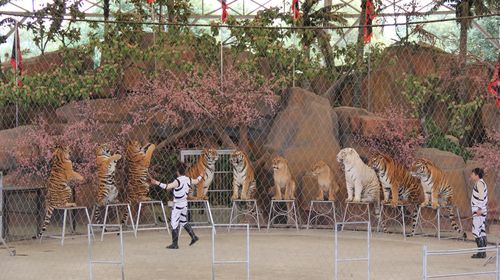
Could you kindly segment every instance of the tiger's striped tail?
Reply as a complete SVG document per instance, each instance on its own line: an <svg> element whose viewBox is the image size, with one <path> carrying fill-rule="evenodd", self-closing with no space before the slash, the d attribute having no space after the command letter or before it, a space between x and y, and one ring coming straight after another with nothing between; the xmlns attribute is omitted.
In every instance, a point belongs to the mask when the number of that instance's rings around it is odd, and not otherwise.
<svg viewBox="0 0 500 280"><path fill-rule="evenodd" d="M46 231L47 227L50 222L52 215L53 215L54 207L48 205L46 211L46 213L43 224L42 225L39 232L37 234L36 238L41 238L42 234Z"/></svg>
<svg viewBox="0 0 500 280"><path fill-rule="evenodd" d="M96 224L100 224L102 223L101 218L101 207L103 206L96 204L95 206L95 210L93 220L94 220Z"/></svg>
<svg viewBox="0 0 500 280"><path fill-rule="evenodd" d="M415 206L413 211L412 218L412 229L411 236L414 236L416 232L416 229L418 221L418 206Z"/></svg>
<svg viewBox="0 0 500 280"><path fill-rule="evenodd" d="M467 237L466 233L461 229L459 227L457 223L456 222L454 210L454 207L450 207L452 208L449 208L449 214L451 222L451 225L453 229L463 236L464 239L468 238Z"/></svg>

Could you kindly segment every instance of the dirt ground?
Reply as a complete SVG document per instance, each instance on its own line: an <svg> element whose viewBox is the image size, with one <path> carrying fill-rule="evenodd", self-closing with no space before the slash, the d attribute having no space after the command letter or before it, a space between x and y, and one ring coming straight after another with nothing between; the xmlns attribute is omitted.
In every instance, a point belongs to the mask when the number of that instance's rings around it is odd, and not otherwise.
<svg viewBox="0 0 500 280"><path fill-rule="evenodd" d="M333 279L334 269L334 235L332 230L311 230L275 229L258 231L253 228L250 232L250 279ZM196 229L201 241L193 246L188 246L189 237L184 231L180 237L180 250L168 250L164 247L170 243L170 237L166 231L140 231L135 239L132 233L124 234L125 272L125 279L211 279L212 271L211 261L212 253L211 235L209 229ZM0 279L88 279L89 271L87 237L68 237L63 247L57 239L48 239L41 241L25 241L8 244L16 248L17 256L11 258L5 249L0 249ZM452 240L439 240L435 238L414 237L403 240L402 236L394 234L373 233L371 241L371 279L422 279L422 246L427 245L430 250L462 248L474 248L474 243ZM484 260L471 260L469 254L458 256L432 257L429 261L429 273L465 272L495 270L495 263L483 266ZM216 235L216 260L242 260L245 256L246 235L243 231L219 229ZM343 231L339 236L339 258L349 258L362 257L367 254L366 232ZM105 235L103 243L98 238L93 244L94 259L119 260L119 239L115 234ZM339 279L366 279L367 267L366 262L351 262L339 264ZM217 279L246 279L246 266L241 264L217 265L215 273ZM104 264L94 264L95 279L120 279L120 270L116 265ZM493 276L478 277L474 279L494 279Z"/></svg>

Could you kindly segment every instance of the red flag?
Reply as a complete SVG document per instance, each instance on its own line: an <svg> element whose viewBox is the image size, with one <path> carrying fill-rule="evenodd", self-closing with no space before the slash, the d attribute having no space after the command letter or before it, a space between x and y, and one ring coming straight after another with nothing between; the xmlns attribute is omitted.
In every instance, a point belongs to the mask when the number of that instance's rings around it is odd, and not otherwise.
<svg viewBox="0 0 500 280"><path fill-rule="evenodd" d="M375 12L375 8L372 2L372 0L366 0L365 17L364 38L364 42L365 44L370 42L372 35L373 31L372 28L372 24L373 18L374 20L376 16Z"/></svg>
<svg viewBox="0 0 500 280"><path fill-rule="evenodd" d="M13 44L10 62L15 72L17 72L19 76L21 76L24 69L24 66L22 62L22 56L20 48L20 43L19 30L16 28ZM18 86L22 86L22 82L18 77Z"/></svg>
<svg viewBox="0 0 500 280"><path fill-rule="evenodd" d="M299 0L293 0L292 5L293 20L297 20L300 16L299 4Z"/></svg>
<svg viewBox="0 0 500 280"><path fill-rule="evenodd" d="M222 11L221 20L224 24L226 22L228 14L227 10L228 6L226 3L226 0L221 0Z"/></svg>
<svg viewBox="0 0 500 280"><path fill-rule="evenodd" d="M152 4L156 1L154 0L147 0L148 5L149 4Z"/></svg>
<svg viewBox="0 0 500 280"><path fill-rule="evenodd" d="M493 75L492 79L488 85L488 92L494 96L495 96L495 102L497 107L500 107L500 54L499 52L498 58Z"/></svg>

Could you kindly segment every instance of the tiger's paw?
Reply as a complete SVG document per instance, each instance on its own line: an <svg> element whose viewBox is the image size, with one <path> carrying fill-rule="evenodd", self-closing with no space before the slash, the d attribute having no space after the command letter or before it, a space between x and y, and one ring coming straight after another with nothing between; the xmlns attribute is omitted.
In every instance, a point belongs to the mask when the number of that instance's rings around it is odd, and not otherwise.
<svg viewBox="0 0 500 280"><path fill-rule="evenodd" d="M398 205L398 201L393 201L389 204L393 207L396 207Z"/></svg>
<svg viewBox="0 0 500 280"><path fill-rule="evenodd" d="M281 197L277 196L274 196L270 199L275 200L281 200Z"/></svg>
<svg viewBox="0 0 500 280"><path fill-rule="evenodd" d="M433 209L437 209L439 206L440 205L436 202L433 202L431 205Z"/></svg>
<svg viewBox="0 0 500 280"><path fill-rule="evenodd" d="M427 202L423 202L419 205L422 207L425 207L429 205L429 203Z"/></svg>
<svg viewBox="0 0 500 280"><path fill-rule="evenodd" d="M65 204L65 207L76 207L77 206L76 203L69 203L69 202Z"/></svg>
<svg viewBox="0 0 500 280"><path fill-rule="evenodd" d="M391 201L388 199L384 199L382 203L385 204L389 204Z"/></svg>
<svg viewBox="0 0 500 280"><path fill-rule="evenodd" d="M238 200L238 198L239 200L238 195L232 195L231 199L234 200Z"/></svg>
<svg viewBox="0 0 500 280"><path fill-rule="evenodd" d="M361 201L361 199L353 199L352 202L356 203L360 203Z"/></svg>
<svg viewBox="0 0 500 280"><path fill-rule="evenodd" d="M347 202L352 202L353 200L353 198L348 198L344 201Z"/></svg>
<svg viewBox="0 0 500 280"><path fill-rule="evenodd" d="M242 194L241 196L241 200L248 200L249 198L247 194Z"/></svg>

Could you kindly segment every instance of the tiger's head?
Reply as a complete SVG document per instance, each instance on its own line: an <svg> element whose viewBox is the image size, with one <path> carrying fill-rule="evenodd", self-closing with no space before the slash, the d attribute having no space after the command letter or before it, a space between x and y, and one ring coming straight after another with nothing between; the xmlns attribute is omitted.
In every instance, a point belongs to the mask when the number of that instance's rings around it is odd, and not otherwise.
<svg viewBox="0 0 500 280"><path fill-rule="evenodd" d="M391 161L392 160L388 157L382 154L378 154L370 159L368 164L371 168L377 172L383 172L387 170L387 167Z"/></svg>
<svg viewBox="0 0 500 280"><path fill-rule="evenodd" d="M431 170L431 166L433 166L432 162L430 160L421 158L414 161L411 167L410 172L413 177L421 178L425 178L429 177Z"/></svg>
<svg viewBox="0 0 500 280"><path fill-rule="evenodd" d="M145 144L147 145L141 145L141 143L137 141L130 141L127 146L127 151L126 149L127 156L130 160L134 161L143 160L146 156L146 152L148 149L152 144L150 143Z"/></svg>
<svg viewBox="0 0 500 280"><path fill-rule="evenodd" d="M246 155L241 151L234 151L230 156L230 162L234 168L240 167L244 165L246 157Z"/></svg>
<svg viewBox="0 0 500 280"><path fill-rule="evenodd" d="M201 155L205 158L206 164L209 166L214 166L216 161L219 159L219 156L216 149L212 148L206 149L207 148L203 149L203 150Z"/></svg>
<svg viewBox="0 0 500 280"><path fill-rule="evenodd" d="M341 150L340 150L336 157L338 162L341 163L343 163L345 165L349 165L353 163L356 158L360 160L362 160L361 159L358 153L352 148L345 148Z"/></svg>
<svg viewBox="0 0 500 280"><path fill-rule="evenodd" d="M56 160L60 162L70 161L70 150L68 146L56 145L53 150L52 155L53 153L53 160Z"/></svg>
<svg viewBox="0 0 500 280"><path fill-rule="evenodd" d="M312 168L311 173L313 176L317 176L324 173L328 172L329 168L327 164L323 161L320 160L314 164Z"/></svg>
<svg viewBox="0 0 500 280"><path fill-rule="evenodd" d="M276 156L272 161L272 164L274 172L285 171L287 168L288 170L288 161L284 158L280 156Z"/></svg>
<svg viewBox="0 0 500 280"><path fill-rule="evenodd" d="M104 144L98 145L96 148L96 156L99 157L99 156L110 157L111 155L111 151L107 143Z"/></svg>

